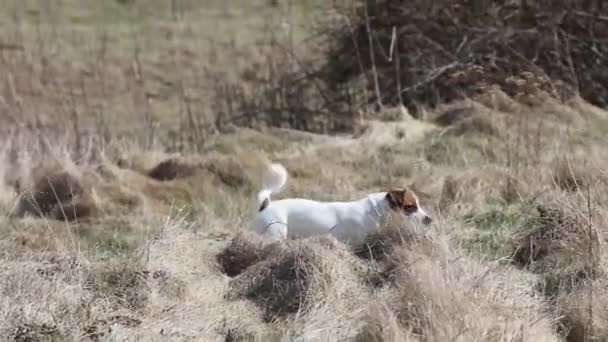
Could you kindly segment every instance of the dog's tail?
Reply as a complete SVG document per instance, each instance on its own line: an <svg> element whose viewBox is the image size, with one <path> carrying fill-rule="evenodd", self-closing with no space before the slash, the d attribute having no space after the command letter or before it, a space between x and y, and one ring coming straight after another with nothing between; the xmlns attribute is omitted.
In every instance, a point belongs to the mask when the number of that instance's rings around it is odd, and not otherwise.
<svg viewBox="0 0 608 342"><path fill-rule="evenodd" d="M270 203L270 194L281 191L287 181L288 174L284 166L278 163L272 163L270 166L270 172L269 176L265 182L262 190L257 193L257 205L258 211L264 210Z"/></svg>

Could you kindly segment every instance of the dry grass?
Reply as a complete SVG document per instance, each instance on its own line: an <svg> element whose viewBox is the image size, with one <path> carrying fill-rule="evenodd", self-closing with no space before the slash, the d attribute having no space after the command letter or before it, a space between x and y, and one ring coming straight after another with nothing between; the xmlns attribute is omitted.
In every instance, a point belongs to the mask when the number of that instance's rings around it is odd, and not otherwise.
<svg viewBox="0 0 608 342"><path fill-rule="evenodd" d="M13 29L2 32L2 70L8 75L0 94L0 140L0 335L16 341L90 341L109 340L242 341L326 340L331 341L584 341L608 339L606 289L608 274L604 246L608 209L607 153L605 148L606 112L577 99L564 103L540 96L522 103L499 92L443 105L421 116L429 120L394 115L394 108L378 114L385 121L366 121L358 134L329 135L308 133L286 128L241 128L215 123L218 113L232 105L229 97L212 98L225 83L198 84L196 80L225 79L239 83L244 69L264 67L250 43L277 31L261 29L265 21L274 25L292 12L295 22L302 13L284 3L255 13L258 3L237 7L217 0L206 13L198 2L182 0L174 18L168 2L99 3L90 8L65 0L42 18L41 6L28 3L6 5L13 16L0 15L0 20ZM375 232L360 246L346 246L328 237L269 244L242 230L254 208L251 202L269 160L284 161L291 176L287 188L277 197L294 196L330 200L353 199L394 186L412 187L436 220L429 228L395 221ZM255 99L260 89L247 89L246 99Z"/></svg>
<svg viewBox="0 0 608 342"><path fill-rule="evenodd" d="M153 340L169 334L175 340L275 339L301 337L359 341L436 341L445 340L556 341L561 337L578 342L590 336L605 336L603 308L598 300L576 301L581 296L600 298L606 272L601 251L605 210L601 189L605 186L601 160L596 158L593 168L579 168L573 177L580 186L564 188L555 151L568 151L570 156L600 155L599 146L580 144L578 134L561 135L565 140L554 143L551 137L562 133L560 125L546 125L539 155L516 144L536 133L504 130L502 146L486 145L495 155L476 154L476 159L425 160L428 147L445 138L457 149L467 150L469 142L483 143L492 137L481 131L459 135L443 134L444 126L406 120L392 123L371 123L367 131L357 136L333 137L291 133L266 135L244 128L210 141L205 155L177 155L127 146L122 142L105 147L95 158L79 159L65 155L46 179L57 178L55 188L71 189L56 195L47 207L59 202L66 206L82 196L91 200L97 211L87 220L56 220L50 215L5 218L0 238L4 266L4 294L22 286L23 296L4 298L1 331L16 338L53 338L67 340L126 337ZM285 161L291 176L286 195L309 196L325 199L357 198L369 191L395 185L414 187L437 221L430 229L394 222L371 235L363 246L345 246L327 237L267 245L256 236L240 231L252 209L250 202L264 166L270 158ZM169 160L180 176L163 182L150 177L149 171ZM24 149L14 163L24 167L31 159L52 166L36 149ZM25 184L41 187L34 164L23 179ZM9 208L22 201L15 188L3 198ZM22 307L35 308L24 313L15 309ZM519 166L508 160L519 155ZM5 188L12 187L7 172ZM576 112L576 108L564 106L562 110ZM184 164L192 172L180 173ZM584 187L591 185L588 199ZM593 259L587 256L591 245Z"/></svg>

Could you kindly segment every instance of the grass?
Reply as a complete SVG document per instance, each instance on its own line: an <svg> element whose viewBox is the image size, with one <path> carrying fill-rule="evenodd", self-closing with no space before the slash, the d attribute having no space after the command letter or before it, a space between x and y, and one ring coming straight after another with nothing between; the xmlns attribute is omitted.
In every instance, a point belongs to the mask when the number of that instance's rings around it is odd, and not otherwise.
<svg viewBox="0 0 608 342"><path fill-rule="evenodd" d="M243 67L258 61L255 43L268 37L267 24L290 17L295 22L314 16L314 5L283 2L277 9L262 2L178 1L184 7L178 19L172 17L169 1L83 2L64 0L43 17L44 6L30 2L8 2L0 20L5 23L17 18L20 24L0 33L3 40L25 48L2 52L7 83L0 85L6 113L0 122L0 265L0 335L22 341L131 340L281 340L303 338L336 341L580 341L608 339L605 302L608 265L602 248L608 211L605 146L601 138L608 123L606 111L581 102L501 106L465 101L470 117L450 123L436 119L446 112L440 108L417 120L385 111L355 134L313 134L286 128L245 128L230 126L216 132L196 128L215 119L210 89L219 85L208 73L238 80ZM355 199L396 185L416 189L423 206L435 216L435 224L426 228L407 223L390 226L370 238L372 246L348 246L327 237L268 244L242 232L252 211L252 200L269 160L284 161L291 176L286 191L276 197L293 196L332 200ZM65 208L91 208L69 222L55 213ZM24 199L32 201L44 211L17 210ZM36 16L45 21L37 32ZM141 49L136 58L134 40ZM181 83L186 94L177 91Z"/></svg>

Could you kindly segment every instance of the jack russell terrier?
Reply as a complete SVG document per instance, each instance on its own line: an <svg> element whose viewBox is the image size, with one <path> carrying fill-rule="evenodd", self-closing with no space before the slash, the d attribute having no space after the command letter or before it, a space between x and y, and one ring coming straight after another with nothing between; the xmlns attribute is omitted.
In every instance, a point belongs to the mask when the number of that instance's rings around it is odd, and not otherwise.
<svg viewBox="0 0 608 342"><path fill-rule="evenodd" d="M431 218L419 205L418 199L412 191L405 189L399 188L384 192L373 193L360 200L345 202L322 202L301 198L284 199L272 202L269 198L271 194L282 190L287 181L287 171L281 164L273 163L270 167L270 176L263 188L257 195L257 211L250 223L249 228L271 240L305 238L315 235L330 234L340 241L347 243L362 242L372 232L385 222L391 212L399 214L404 217L414 217L426 225L432 222Z"/></svg>

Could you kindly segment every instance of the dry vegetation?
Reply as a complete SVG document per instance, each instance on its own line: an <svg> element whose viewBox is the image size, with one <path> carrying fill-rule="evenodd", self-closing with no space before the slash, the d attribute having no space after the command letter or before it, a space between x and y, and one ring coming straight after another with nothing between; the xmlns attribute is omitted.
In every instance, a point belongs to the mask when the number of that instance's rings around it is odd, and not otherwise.
<svg viewBox="0 0 608 342"><path fill-rule="evenodd" d="M451 64L450 49L463 51L457 58L465 77L486 61L476 48L493 39L495 51L517 53L503 48L523 37L539 2L529 1L526 11L502 2L471 1L486 5L475 9L502 19L491 37L476 29L488 23L458 7L417 8L420 35L408 35L418 46L401 39L391 63L381 61L382 53L372 48L377 65L369 64L366 42L369 37L388 49L393 26L412 9L404 4L401 13L369 8L376 16L366 25L363 7L324 9L288 1L244 2L177 0L79 2L62 0L53 5L8 0L0 19L0 97L0 337L16 341L194 341L602 341L608 339L608 259L604 249L608 216L607 110L601 108L604 88L596 88L599 64L588 68L587 43L601 43L606 17L588 17L584 6L563 15L558 41L571 42L583 96L553 93L541 82L518 80L522 95L500 82L479 91L455 94L452 79L435 78L407 98L415 102L417 120L399 106L382 108L365 117L377 90L391 98L381 105L395 105L396 79L404 87L442 63ZM431 227L392 221L360 246L347 246L327 236L272 244L242 230L252 210L251 203L268 160L283 161L291 177L284 195L324 199L351 199L395 185L412 187L437 220ZM361 44L348 63L364 62L341 76L354 78L347 86L333 78L349 44L329 49L317 40L307 40L313 19L325 20L319 35ZM468 33L478 35L457 46L431 41L433 20L446 21L450 37ZM534 39L543 53L538 63L552 80L555 65L545 34ZM432 46L443 52L416 71L411 66L421 51L428 57ZM521 77L530 65L518 60L512 76ZM577 41L576 33L592 30L598 34ZM348 35L335 35L349 17ZM518 28L504 45L505 29ZM438 101L427 94L452 94ZM499 57L500 77L508 68ZM397 6L391 1L378 1L379 6ZM382 88L376 90L374 77L380 77ZM493 81L486 72L479 82ZM601 56L604 43L594 51Z"/></svg>

